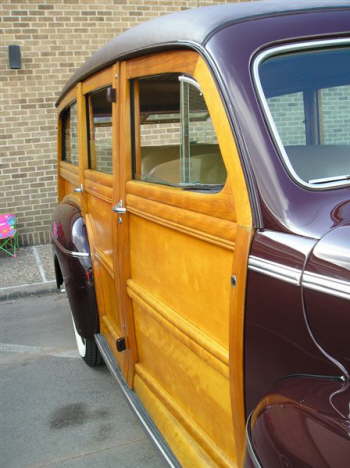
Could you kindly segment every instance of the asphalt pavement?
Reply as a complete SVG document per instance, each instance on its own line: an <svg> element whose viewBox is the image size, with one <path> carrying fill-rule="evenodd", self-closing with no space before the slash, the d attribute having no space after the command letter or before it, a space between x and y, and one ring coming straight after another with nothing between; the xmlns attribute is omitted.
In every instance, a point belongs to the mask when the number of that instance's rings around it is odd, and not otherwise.
<svg viewBox="0 0 350 468"><path fill-rule="evenodd" d="M94 369L89 368L78 356L75 346L68 303L65 294L33 295L0 302L0 445L0 468L42 468L46 467L89 468L122 468L126 467L163 468L167 465L144 431L138 420L128 405L117 384L104 366Z"/></svg>

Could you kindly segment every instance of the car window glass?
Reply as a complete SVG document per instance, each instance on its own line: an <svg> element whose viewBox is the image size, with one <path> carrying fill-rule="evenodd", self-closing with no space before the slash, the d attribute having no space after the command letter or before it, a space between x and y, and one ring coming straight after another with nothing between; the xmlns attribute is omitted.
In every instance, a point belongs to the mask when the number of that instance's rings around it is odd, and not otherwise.
<svg viewBox="0 0 350 468"><path fill-rule="evenodd" d="M77 124L77 107L75 102L68 107L63 110L61 114L62 130L62 160L70 163L74 165L78 165L78 147Z"/></svg>
<svg viewBox="0 0 350 468"><path fill-rule="evenodd" d="M350 85L344 85L320 89L319 94L321 125L321 139L323 144L350 145Z"/></svg>
<svg viewBox="0 0 350 468"><path fill-rule="evenodd" d="M105 173L112 174L112 105L107 96L107 92L108 88L103 88L87 95L88 138L89 168Z"/></svg>
<svg viewBox="0 0 350 468"><path fill-rule="evenodd" d="M266 102L278 136L277 140L282 144L281 153L286 159L288 166L301 181L317 186L341 182L350 178L350 51L349 47L296 51L269 57L260 64L259 75Z"/></svg>
<svg viewBox="0 0 350 468"><path fill-rule="evenodd" d="M271 113L282 141L285 146L292 145L306 145L305 119L303 97L303 92L297 92L269 98L268 102Z"/></svg>
<svg viewBox="0 0 350 468"><path fill-rule="evenodd" d="M226 172L215 133L204 98L196 82L188 77L174 74L137 79L132 83L134 108L134 116L133 121L135 126L134 151L134 178L141 180L156 183L181 187L190 190L220 190L226 179Z"/></svg>

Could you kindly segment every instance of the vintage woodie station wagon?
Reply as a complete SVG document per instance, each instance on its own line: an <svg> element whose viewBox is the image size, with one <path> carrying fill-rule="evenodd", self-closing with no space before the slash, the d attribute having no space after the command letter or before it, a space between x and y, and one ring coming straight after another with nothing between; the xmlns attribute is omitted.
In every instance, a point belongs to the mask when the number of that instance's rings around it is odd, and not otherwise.
<svg viewBox="0 0 350 468"><path fill-rule="evenodd" d="M91 367L104 360L148 431L171 466L198 467L284 467L347 468L350 464L349 372L350 364L350 2L337 0L264 1L222 5L184 11L143 24L120 35L92 56L68 82L58 100L58 182L59 204L53 216L52 233L57 284L65 287L69 298L79 353Z"/></svg>

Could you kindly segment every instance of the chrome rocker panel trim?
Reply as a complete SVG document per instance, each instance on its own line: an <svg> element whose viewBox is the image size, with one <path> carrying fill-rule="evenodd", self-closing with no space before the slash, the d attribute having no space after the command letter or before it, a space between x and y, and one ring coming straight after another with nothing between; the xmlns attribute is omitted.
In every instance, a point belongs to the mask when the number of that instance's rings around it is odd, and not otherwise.
<svg viewBox="0 0 350 468"><path fill-rule="evenodd" d="M271 261L254 256L249 257L248 265L249 269L286 282L296 285L300 285L301 281L302 271L298 269L286 266L282 264Z"/></svg>
<svg viewBox="0 0 350 468"><path fill-rule="evenodd" d="M161 434L153 422L135 393L129 388L120 371L105 339L101 334L95 334L94 337L97 345L100 351L106 366L117 381L125 397L139 419L147 433L155 444L170 467L175 468L181 468L180 464Z"/></svg>

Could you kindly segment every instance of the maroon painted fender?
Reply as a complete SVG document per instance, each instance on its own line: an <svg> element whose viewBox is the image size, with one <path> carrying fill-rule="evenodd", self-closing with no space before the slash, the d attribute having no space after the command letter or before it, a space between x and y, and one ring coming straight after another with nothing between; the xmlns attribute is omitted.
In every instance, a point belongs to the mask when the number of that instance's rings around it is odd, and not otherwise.
<svg viewBox="0 0 350 468"><path fill-rule="evenodd" d="M343 223L330 231L317 243L307 264L303 276L302 284L306 311L310 328L323 352L329 356L339 368L339 372L349 379L350 365L349 320L350 278L350 249L349 245L350 233L350 225Z"/></svg>
<svg viewBox="0 0 350 468"><path fill-rule="evenodd" d="M68 200L58 205L54 212L51 233L56 274L56 280L58 288L64 282L71 309L75 322L78 333L83 337L87 338L92 336L99 331L99 325L96 298L93 278L89 244L85 225L78 206Z"/></svg>
<svg viewBox="0 0 350 468"><path fill-rule="evenodd" d="M350 254L348 243L350 236L350 227L343 218L340 223L318 240L270 231L258 232L253 241L249 264L245 333L246 403L247 414L251 414L247 424L248 452L245 467L280 468L284 467L303 468L338 468L348 466L350 459L350 433L349 404L350 400L349 383L350 358L349 345Z"/></svg>
<svg viewBox="0 0 350 468"><path fill-rule="evenodd" d="M324 468L343 468L349 466L350 454L349 384L339 379L313 376L295 376L283 380L276 384L272 392L266 395L248 421L248 429L250 453L245 465L246 468L252 466L274 468L296 467L301 468L311 467Z"/></svg>

